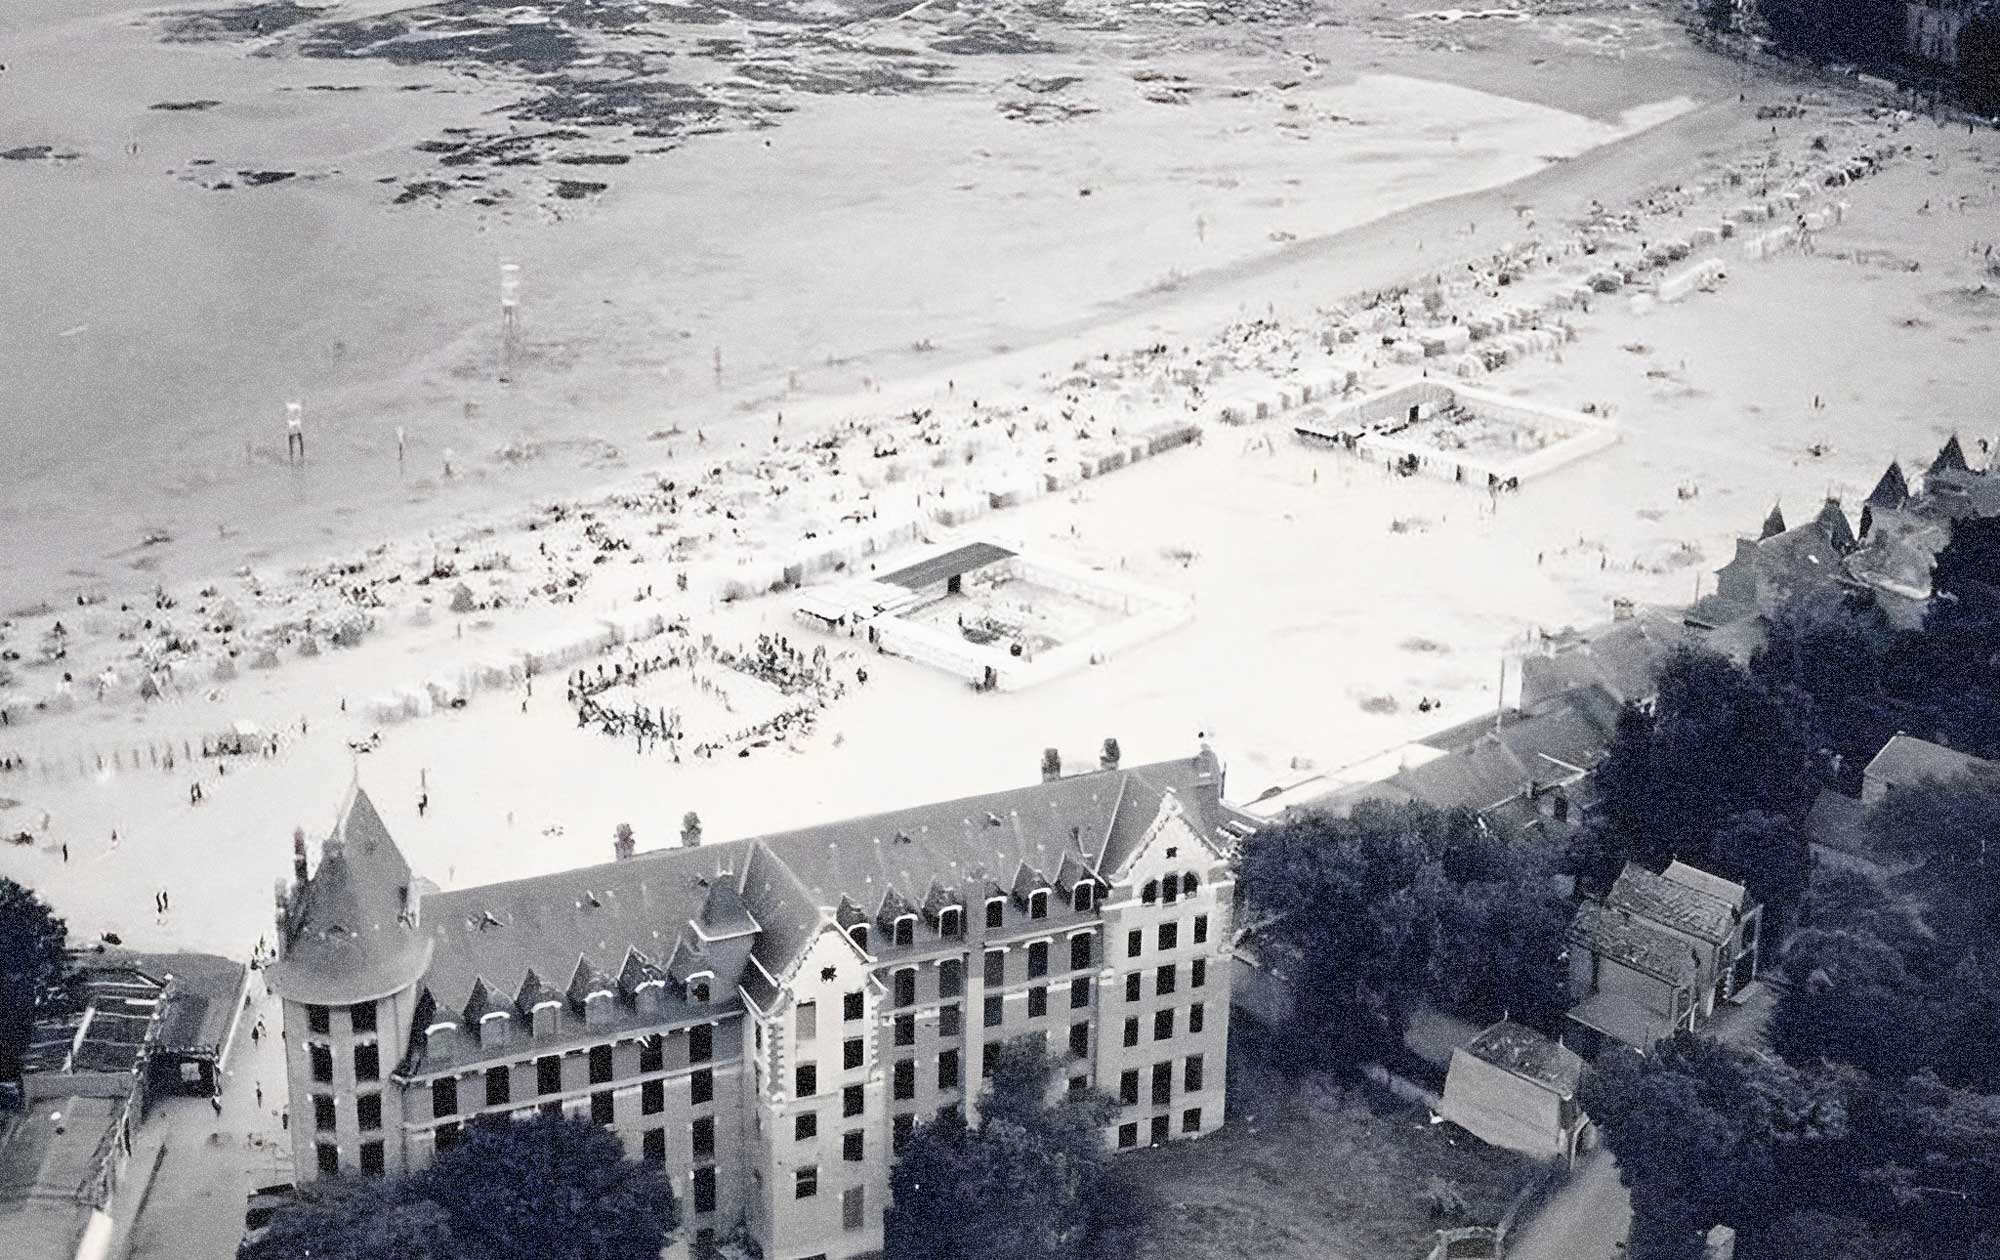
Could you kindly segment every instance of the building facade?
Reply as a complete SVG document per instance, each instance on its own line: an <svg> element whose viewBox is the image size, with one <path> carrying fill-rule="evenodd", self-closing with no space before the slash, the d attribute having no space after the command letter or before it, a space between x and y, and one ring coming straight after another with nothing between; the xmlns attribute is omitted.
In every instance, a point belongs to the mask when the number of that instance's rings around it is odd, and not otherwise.
<svg viewBox="0 0 2000 1260"><path fill-rule="evenodd" d="M363 792L353 794L313 870L279 896L280 958L269 977L282 1002L296 1167L301 1178L421 1169L475 1117L557 1111L607 1125L635 1156L667 1167L695 1246L744 1234L771 1260L861 1256L880 1250L890 1166L916 1126L954 1109L975 1120L988 1047L1022 1036L1042 1037L1072 1089L1098 1088L1120 1103L1104 1142L1118 1150L1209 1134L1223 1123L1233 876L1225 859L1221 764L1208 750L1185 760L1057 778L1014 790L746 840L673 850L512 883L426 894Z"/></svg>

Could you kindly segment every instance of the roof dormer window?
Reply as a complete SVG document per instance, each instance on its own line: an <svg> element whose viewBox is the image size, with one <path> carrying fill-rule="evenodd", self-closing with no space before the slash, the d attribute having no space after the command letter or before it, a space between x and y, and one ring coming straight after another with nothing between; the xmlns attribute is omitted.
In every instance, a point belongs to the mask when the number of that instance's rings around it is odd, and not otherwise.
<svg viewBox="0 0 2000 1260"><path fill-rule="evenodd" d="M959 906L948 906L941 909L938 916L938 936L948 939L955 939L963 936L963 912Z"/></svg>
<svg viewBox="0 0 2000 1260"><path fill-rule="evenodd" d="M848 934L855 946L864 952L868 951L869 943L869 926L865 923L856 923L849 927Z"/></svg>
<svg viewBox="0 0 2000 1260"><path fill-rule="evenodd" d="M894 944L898 946L911 946L914 942L914 932L917 916L910 914L897 916L894 926Z"/></svg>
<svg viewBox="0 0 2000 1260"><path fill-rule="evenodd" d="M1037 889L1030 894L1029 901L1029 916L1031 920L1041 920L1047 918L1049 895L1047 889Z"/></svg>
<svg viewBox="0 0 2000 1260"><path fill-rule="evenodd" d="M1072 905L1074 910L1079 913L1087 913L1093 908L1095 888L1093 881L1085 880L1078 883L1072 891Z"/></svg>
<svg viewBox="0 0 2000 1260"><path fill-rule="evenodd" d="M1005 897L997 896L988 899L985 908L985 925L988 930L997 930L1003 926Z"/></svg>
<svg viewBox="0 0 2000 1260"><path fill-rule="evenodd" d="M690 1002L700 1005L710 1003L713 974L708 972L699 972L688 977L687 990Z"/></svg>

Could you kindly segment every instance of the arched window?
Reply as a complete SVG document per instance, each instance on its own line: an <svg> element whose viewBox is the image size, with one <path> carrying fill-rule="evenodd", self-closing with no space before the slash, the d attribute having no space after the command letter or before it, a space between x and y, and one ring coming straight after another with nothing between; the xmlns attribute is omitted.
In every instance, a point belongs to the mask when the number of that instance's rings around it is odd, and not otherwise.
<svg viewBox="0 0 2000 1260"><path fill-rule="evenodd" d="M1155 904L1159 898L1159 881L1149 881L1142 890L1142 904Z"/></svg>
<svg viewBox="0 0 2000 1260"><path fill-rule="evenodd" d="M858 923L851 926L848 930L849 937L857 947L865 952L868 948L869 938L869 932L868 925L864 923Z"/></svg>
<svg viewBox="0 0 2000 1260"><path fill-rule="evenodd" d="M940 909L938 919L938 933L942 938L955 939L962 935L962 910L956 906L950 906Z"/></svg>
<svg viewBox="0 0 2000 1260"><path fill-rule="evenodd" d="M898 946L909 946L913 944L916 915L903 915L896 919L894 929L894 943Z"/></svg>
<svg viewBox="0 0 2000 1260"><path fill-rule="evenodd" d="M1191 872L1182 876L1182 891L1184 896L1193 897L1196 893L1199 882L1197 876Z"/></svg>
<svg viewBox="0 0 2000 1260"><path fill-rule="evenodd" d="M1045 889L1032 892L1029 901L1029 912L1031 920L1040 920L1047 917L1048 907L1048 893Z"/></svg>
<svg viewBox="0 0 2000 1260"><path fill-rule="evenodd" d="M1086 880L1077 884L1072 893L1072 904L1075 911L1081 913L1090 911L1093 903L1094 886L1090 881Z"/></svg>

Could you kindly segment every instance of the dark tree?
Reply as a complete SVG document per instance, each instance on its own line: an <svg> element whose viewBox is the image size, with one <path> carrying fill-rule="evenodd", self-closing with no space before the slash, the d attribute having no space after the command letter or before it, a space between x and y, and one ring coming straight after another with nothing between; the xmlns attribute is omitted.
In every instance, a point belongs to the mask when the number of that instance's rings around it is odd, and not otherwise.
<svg viewBox="0 0 2000 1260"><path fill-rule="evenodd" d="M916 1129L891 1172L892 1205L885 1217L884 1260L1061 1260L1082 1254L1106 1182L1102 1127L1117 1109L1109 1099L1087 1091L1064 1091L1052 1105L1048 1094L1059 1069L1035 1037L995 1045L987 1052L996 1056L990 1091L980 1098L980 1127L971 1128L956 1110Z"/></svg>
<svg viewBox="0 0 2000 1260"><path fill-rule="evenodd" d="M420 1179L419 1192L443 1208L455 1232L475 1253L497 1256L533 1256L555 1260L656 1260L679 1220L668 1173L655 1164L627 1159L616 1135L583 1119L538 1114L522 1122L503 1117L473 1122L461 1143L443 1154Z"/></svg>
<svg viewBox="0 0 2000 1260"><path fill-rule="evenodd" d="M1753 900L1764 907L1762 931L1765 947L1774 949L1783 941L1806 895L1811 867L1810 847L1802 828L1791 819L1769 813L1751 812L1731 817L1711 839L1709 855L1713 872L1742 883Z"/></svg>
<svg viewBox="0 0 2000 1260"><path fill-rule="evenodd" d="M411 1181L352 1176L313 1182L303 1188L298 1198L275 1213L265 1234L242 1250L239 1260L383 1260L463 1260L470 1254L461 1244L443 1207L419 1195Z"/></svg>
<svg viewBox="0 0 2000 1260"><path fill-rule="evenodd" d="M1659 694L1651 713L1629 707L1617 726L1607 759L1597 776L1610 822L1641 860L1660 865L1673 856L1701 865L1712 837L1733 815L1756 811L1792 818L1802 817L1818 787L1810 775L1810 757L1795 710L1725 658L1689 648L1678 649L1661 668Z"/></svg>
<svg viewBox="0 0 2000 1260"><path fill-rule="evenodd" d="M1948 779L1928 780L1893 791L1870 811L1865 823L1870 840L1881 852L1917 861L1933 885L1951 894L1940 900L1939 928L1961 941L1986 938L2000 919L2000 850L1988 853L2000 843L2000 768L1976 767L1969 773Z"/></svg>
<svg viewBox="0 0 2000 1260"><path fill-rule="evenodd" d="M1323 813L1300 814L1258 834L1246 847L1240 870L1257 946L1291 985L1304 1035L1294 1041L1336 1062L1352 1063L1399 1043L1414 1003L1426 996L1473 1019L1491 1019L1508 1010L1530 1019L1561 1005L1561 979L1556 965L1569 912L1553 881L1561 855L1552 845L1503 841L1467 812L1364 801L1346 819Z"/></svg>
<svg viewBox="0 0 2000 1260"><path fill-rule="evenodd" d="M1874 63L1899 57L1902 45L1902 5L1891 0L1760 0L1758 11L1769 26L1773 40L1788 53L1816 61L1843 59Z"/></svg>
<svg viewBox="0 0 2000 1260"><path fill-rule="evenodd" d="M28 1045L35 1020L74 1010L80 996L78 977L66 952L66 925L33 892L12 880L0 876L0 1081L13 1081L20 1076L21 1058Z"/></svg>
<svg viewBox="0 0 2000 1260"><path fill-rule="evenodd" d="M1709 31L1719 34L1728 32L1733 28L1735 20L1735 0L1701 0L1700 13L1704 24Z"/></svg>
<svg viewBox="0 0 2000 1260"><path fill-rule="evenodd" d="M1977 112L1988 115L2000 114L2000 11L1989 9L1972 13L1961 29L1956 42L1960 88L1968 107Z"/></svg>
<svg viewBox="0 0 2000 1260"><path fill-rule="evenodd" d="M1796 934L1783 954L1788 984L1774 1009L1770 1031L1772 1045L1788 1062L1805 1063L1824 1058L1845 1063L1874 1075L1898 1079L1921 1069L1931 1058L1936 1015L1935 1000L1894 949L1866 932L1809 928Z"/></svg>

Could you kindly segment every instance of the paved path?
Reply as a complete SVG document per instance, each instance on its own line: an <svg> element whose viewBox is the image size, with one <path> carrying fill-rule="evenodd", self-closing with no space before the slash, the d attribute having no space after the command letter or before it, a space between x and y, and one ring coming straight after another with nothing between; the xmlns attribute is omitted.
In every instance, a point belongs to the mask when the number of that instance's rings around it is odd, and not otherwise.
<svg viewBox="0 0 2000 1260"><path fill-rule="evenodd" d="M1541 1213L1509 1239L1508 1260L1610 1260L1623 1254L1618 1244L1626 1237L1630 1219L1629 1195L1619 1180L1615 1162L1609 1150L1600 1147L1579 1161L1570 1182L1552 1197Z"/></svg>

